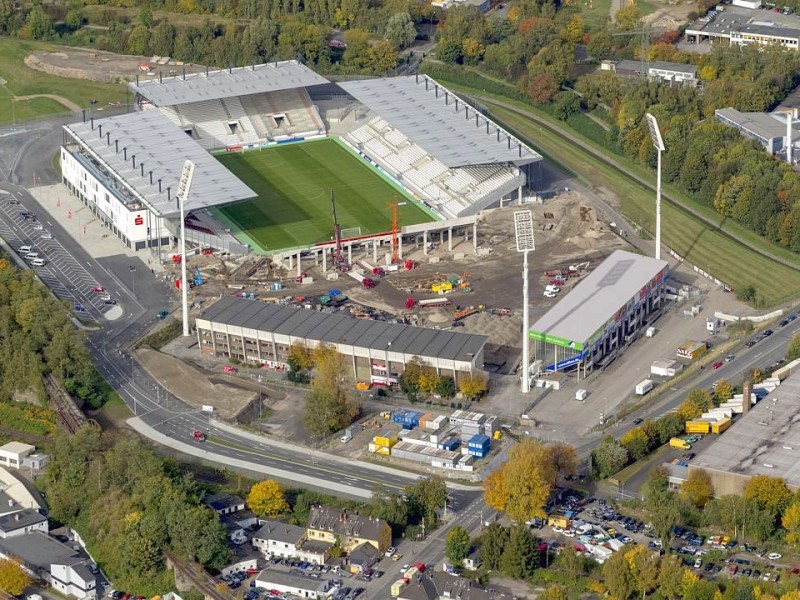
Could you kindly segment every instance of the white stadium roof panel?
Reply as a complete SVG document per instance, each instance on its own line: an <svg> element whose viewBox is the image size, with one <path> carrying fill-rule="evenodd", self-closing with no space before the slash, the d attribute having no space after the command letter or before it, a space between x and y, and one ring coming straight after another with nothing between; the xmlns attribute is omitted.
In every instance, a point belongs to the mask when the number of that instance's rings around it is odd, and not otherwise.
<svg viewBox="0 0 800 600"><path fill-rule="evenodd" d="M243 183L195 141L157 110L147 110L98 120L67 125L65 129L82 142L85 148L110 171L126 182L158 216L176 215L179 211L176 195L184 161L189 159L196 164L192 186L185 207L187 213L191 210L228 203L255 197L256 193Z"/></svg>
<svg viewBox="0 0 800 600"><path fill-rule="evenodd" d="M242 67L152 79L129 84L130 89L159 107L163 107L231 97L306 87L328 83L329 81L295 60Z"/></svg>
<svg viewBox="0 0 800 600"><path fill-rule="evenodd" d="M499 163L512 163L519 166L541 160L541 156L522 142L501 128L453 93L426 76L421 75L343 82L339 83L340 87L360 102L378 114L393 127L401 131L426 151L449 167Z"/></svg>
<svg viewBox="0 0 800 600"><path fill-rule="evenodd" d="M530 328L530 331L582 344L586 342L625 306L651 281L667 268L667 262L621 250L616 250L574 288L562 298Z"/></svg>

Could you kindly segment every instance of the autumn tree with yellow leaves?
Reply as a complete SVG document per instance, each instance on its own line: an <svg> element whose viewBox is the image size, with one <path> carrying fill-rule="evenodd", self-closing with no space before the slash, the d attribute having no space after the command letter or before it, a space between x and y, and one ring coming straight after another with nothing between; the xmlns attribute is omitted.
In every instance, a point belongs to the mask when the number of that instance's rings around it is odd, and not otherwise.
<svg viewBox="0 0 800 600"><path fill-rule="evenodd" d="M10 559L0 559L0 589L14 596L18 596L22 594L25 588L32 583L32 579L19 563Z"/></svg>
<svg viewBox="0 0 800 600"><path fill-rule="evenodd" d="M282 488L275 480L264 480L253 484L247 497L247 505L258 517L274 517L287 511L289 507Z"/></svg>

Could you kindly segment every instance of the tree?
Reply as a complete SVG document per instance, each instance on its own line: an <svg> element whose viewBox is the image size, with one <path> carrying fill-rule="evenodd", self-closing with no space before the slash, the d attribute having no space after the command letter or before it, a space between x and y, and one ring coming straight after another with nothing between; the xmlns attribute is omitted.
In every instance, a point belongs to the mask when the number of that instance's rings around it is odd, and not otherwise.
<svg viewBox="0 0 800 600"><path fill-rule="evenodd" d="M758 475L753 477L745 484L744 493L744 498L753 501L760 509L768 511L774 516L782 514L786 509L791 501L792 495L783 478L776 477L772 477L765 475Z"/></svg>
<svg viewBox="0 0 800 600"><path fill-rule="evenodd" d="M483 374L477 373L477 374L460 375L458 384L460 392L469 400L474 400L478 398L488 390L488 380Z"/></svg>
<svg viewBox="0 0 800 600"><path fill-rule="evenodd" d="M786 531L786 541L796 548L800 548L800 503L796 502L788 507L783 516L781 524Z"/></svg>
<svg viewBox="0 0 800 600"><path fill-rule="evenodd" d="M306 396L304 424L308 432L316 436L323 436L340 430L348 426L360 413L361 409L359 399L348 396L348 391L345 387L345 379L342 375L344 368L342 356L335 349L324 347L316 348L313 354L316 363L315 376L312 382L312 389Z"/></svg>
<svg viewBox="0 0 800 600"><path fill-rule="evenodd" d="M632 596L634 589L634 584L626 557L624 552L614 552L604 564L602 570L606 586L609 592L615 600L627 600Z"/></svg>
<svg viewBox="0 0 800 600"><path fill-rule="evenodd" d="M420 519L424 518L427 526L431 528L435 526L438 520L438 511L443 510L448 496L445 480L438 476L431 477L422 479L412 486L406 488L406 494L410 507L411 513Z"/></svg>
<svg viewBox="0 0 800 600"><path fill-rule="evenodd" d="M369 68L370 64L370 52L369 35L366 31L359 29L351 29L344 32L344 41L347 46L343 55L343 60L346 66L356 70L363 70Z"/></svg>
<svg viewBox="0 0 800 600"><path fill-rule="evenodd" d="M550 73L539 73L530 79L527 88L528 95L534 104L546 104L552 101L552 100L558 92L558 84Z"/></svg>
<svg viewBox="0 0 800 600"><path fill-rule="evenodd" d="M54 28L51 19L44 10L41 5L35 5L27 15L23 29L20 33L21 36L36 40L46 39L50 37L54 34Z"/></svg>
<svg viewBox="0 0 800 600"><path fill-rule="evenodd" d="M658 579L658 588L660 592L666 600L677 600L682 597L683 589L682 581L683 567L680 560L676 555L665 557L660 563Z"/></svg>
<svg viewBox="0 0 800 600"><path fill-rule="evenodd" d="M152 11L149 5L143 5L139 11L138 19L140 24L149 29L153 26L153 16Z"/></svg>
<svg viewBox="0 0 800 600"><path fill-rule="evenodd" d="M407 12L400 12L391 16L387 21L384 36L385 40L394 46L395 49L402 49L411 45L414 41L416 37L416 30L413 22L410 16Z"/></svg>
<svg viewBox="0 0 800 600"><path fill-rule="evenodd" d="M485 491L485 501L498 510L505 510L511 518L520 524L535 516L545 517L544 508L552 488L556 481L556 471L550 455L545 446L533 439L526 439L510 449L508 459L500 468L502 474L492 474L487 480Z"/></svg>
<svg viewBox="0 0 800 600"><path fill-rule="evenodd" d="M573 546L566 545L556 559L556 563L566 574L569 579L573 581L584 574L587 568L587 560L583 555L578 553Z"/></svg>
<svg viewBox="0 0 800 600"><path fill-rule="evenodd" d="M304 345L299 343L294 343L290 345L288 353L287 362L292 369L299 370L311 370L314 365L314 359L311 350Z"/></svg>
<svg viewBox="0 0 800 600"><path fill-rule="evenodd" d="M470 549L470 539L468 531L461 526L457 525L448 532L446 537L445 552L445 556L456 566L460 566L465 558L469 555Z"/></svg>
<svg viewBox="0 0 800 600"><path fill-rule="evenodd" d="M65 18L65 25L72 31L76 31L82 26L83 22L83 16L80 8L74 7L67 11Z"/></svg>
<svg viewBox="0 0 800 600"><path fill-rule="evenodd" d="M370 513L372 517L384 519L392 528L394 534L398 536L403 532L408 524L409 516L409 510L408 503L404 500L400 494L393 494L388 492L382 485L378 484L373 491L370 503Z"/></svg>
<svg viewBox="0 0 800 600"><path fill-rule="evenodd" d="M175 28L165 18L153 29L150 42L154 53L159 56L172 56L176 34Z"/></svg>
<svg viewBox="0 0 800 600"><path fill-rule="evenodd" d="M574 446L561 442L547 444L546 449L557 476L567 477L575 475L578 469L579 459Z"/></svg>
<svg viewBox="0 0 800 600"><path fill-rule="evenodd" d="M462 49L461 42L456 39L448 38L439 42L436 48L436 53L438 57L442 62L454 64L455 63L460 63L462 59Z"/></svg>
<svg viewBox="0 0 800 600"><path fill-rule="evenodd" d="M450 398L454 396L456 391L455 383L452 377L446 376L440 377L434 390L434 393L444 398Z"/></svg>
<svg viewBox="0 0 800 600"><path fill-rule="evenodd" d="M734 389L728 380L723 378L717 382L717 384L714 390L714 398L717 403L721 403L726 401L732 398L734 393Z"/></svg>
<svg viewBox="0 0 800 600"><path fill-rule="evenodd" d="M247 498L247 505L258 517L274 517L289 510L289 506L281 487L275 480L264 480L254 484L251 488Z"/></svg>
<svg viewBox="0 0 800 600"><path fill-rule="evenodd" d="M627 432L620 440L620 445L625 448L631 457L635 460L639 460L648 454L649 448L649 440L641 428L637 427Z"/></svg>
<svg viewBox="0 0 800 600"><path fill-rule="evenodd" d="M536 539L528 527L524 525L518 524L511 527L509 540L504 551L501 562L501 569L504 574L515 579L526 579L533 575L539 559Z"/></svg>
<svg viewBox="0 0 800 600"><path fill-rule="evenodd" d="M699 405L693 398L688 397L677 407L677 416L683 421L693 420L698 417L703 413L703 409Z"/></svg>
<svg viewBox="0 0 800 600"><path fill-rule="evenodd" d="M483 57L486 49L484 45L479 41L470 37L463 40L462 44L463 62L467 65L473 65L478 64Z"/></svg>
<svg viewBox="0 0 800 600"><path fill-rule="evenodd" d="M480 538L480 557L485 567L490 570L496 570L500 568L503 554L510 537L509 530L496 523L491 523L483 532Z"/></svg>
<svg viewBox="0 0 800 600"><path fill-rule="evenodd" d="M560 120L565 121L571 116L580 112L580 98L572 92L561 92L555 95L553 106L554 115Z"/></svg>
<svg viewBox="0 0 800 600"><path fill-rule="evenodd" d="M592 464L598 478L605 478L617 472L627 464L628 460L628 451L622 446L612 437L608 436L602 440L592 454L593 459Z"/></svg>
<svg viewBox="0 0 800 600"><path fill-rule="evenodd" d="M126 49L129 54L138 55L142 55L146 53L150 42L150 31L145 25L138 25L133 28L128 38Z"/></svg>
<svg viewBox="0 0 800 600"><path fill-rule="evenodd" d="M650 521L656 536L662 540L663 548L668 550L673 528L680 515L676 494L669 489L668 474L664 468L658 467L652 470L644 487L646 507L650 514Z"/></svg>
<svg viewBox="0 0 800 600"><path fill-rule="evenodd" d="M384 40L380 40L372 46L370 50L370 59L373 71L380 73L387 73L393 70L397 66L398 60L398 54L396 49L388 42Z"/></svg>
<svg viewBox="0 0 800 600"><path fill-rule="evenodd" d="M644 597L655 589L658 583L659 567L659 562L657 558L647 550L644 546L637 545L624 552L625 558L628 563L633 583L638 594L640 594Z"/></svg>
<svg viewBox="0 0 800 600"><path fill-rule="evenodd" d="M800 357L800 334L795 333L792 337L787 349L787 353L786 357L787 361L791 361L795 360Z"/></svg>
<svg viewBox="0 0 800 600"><path fill-rule="evenodd" d="M541 600L568 600L569 597L565 588L558 584L553 584L546 588L544 592L537 597Z"/></svg>
<svg viewBox="0 0 800 600"><path fill-rule="evenodd" d="M680 497L688 502L696 508L703 509L713 496L713 489L710 477L707 472L701 469L692 469L689 473L688 477L681 486L679 493Z"/></svg>
<svg viewBox="0 0 800 600"><path fill-rule="evenodd" d="M26 587L31 584L33 580L21 566L19 563L11 559L0 559L0 589L14 596L20 596Z"/></svg>

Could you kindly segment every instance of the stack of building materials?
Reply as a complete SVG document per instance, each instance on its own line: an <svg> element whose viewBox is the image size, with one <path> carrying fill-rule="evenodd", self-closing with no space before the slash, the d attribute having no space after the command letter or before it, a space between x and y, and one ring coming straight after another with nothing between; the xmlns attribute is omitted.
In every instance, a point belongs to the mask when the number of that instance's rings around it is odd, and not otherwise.
<svg viewBox="0 0 800 600"><path fill-rule="evenodd" d="M477 434L468 441L467 449L467 453L478 458L485 458L488 453L490 448L491 438L484 434Z"/></svg>

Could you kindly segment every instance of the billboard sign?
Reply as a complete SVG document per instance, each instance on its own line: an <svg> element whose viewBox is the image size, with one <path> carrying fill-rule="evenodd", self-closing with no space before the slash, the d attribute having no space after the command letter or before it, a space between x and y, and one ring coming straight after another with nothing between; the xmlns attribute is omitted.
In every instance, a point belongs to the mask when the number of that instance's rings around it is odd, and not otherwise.
<svg viewBox="0 0 800 600"><path fill-rule="evenodd" d="M573 350L582 351L584 347L583 342L580 342L546 334L546 333L529 330L529 338L533 340L540 341Z"/></svg>
<svg viewBox="0 0 800 600"><path fill-rule="evenodd" d="M546 369L549 371L556 371L565 369L576 365L581 362L583 356L582 354L559 361L554 365L553 364L547 365Z"/></svg>

